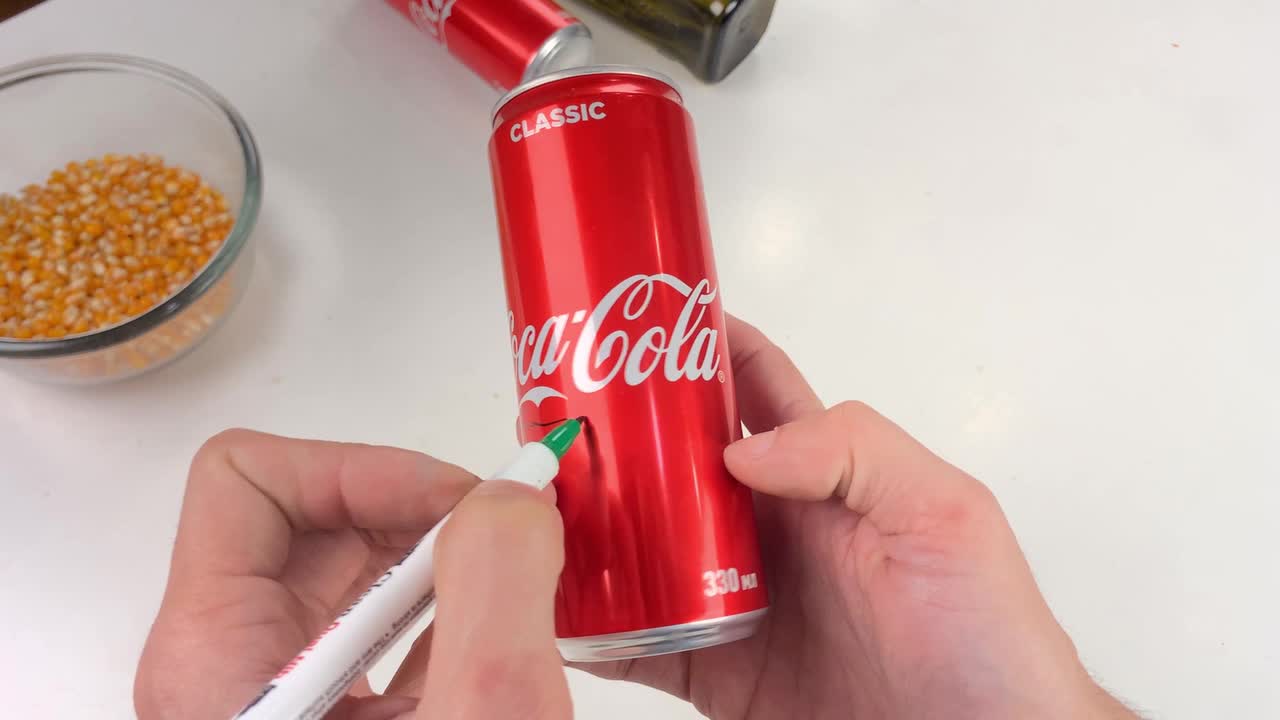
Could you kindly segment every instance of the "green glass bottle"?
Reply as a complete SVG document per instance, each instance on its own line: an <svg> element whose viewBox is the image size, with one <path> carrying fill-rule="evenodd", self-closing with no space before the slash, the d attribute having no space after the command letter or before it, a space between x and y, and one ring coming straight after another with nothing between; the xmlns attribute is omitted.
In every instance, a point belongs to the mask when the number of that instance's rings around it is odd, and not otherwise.
<svg viewBox="0 0 1280 720"><path fill-rule="evenodd" d="M686 66L705 82L716 82L724 78L751 52L765 32L776 0L582 0L586 4L599 10L625 27L640 35Z"/></svg>

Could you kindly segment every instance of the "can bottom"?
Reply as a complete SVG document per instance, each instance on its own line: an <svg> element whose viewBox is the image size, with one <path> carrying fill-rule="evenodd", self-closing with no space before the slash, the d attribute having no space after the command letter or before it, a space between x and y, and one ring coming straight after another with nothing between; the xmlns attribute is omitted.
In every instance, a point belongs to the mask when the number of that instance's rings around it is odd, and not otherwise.
<svg viewBox="0 0 1280 720"><path fill-rule="evenodd" d="M556 639L562 658L571 662L596 662L637 658L689 651L744 639L754 634L767 613L768 607L726 617L630 632L582 637Z"/></svg>

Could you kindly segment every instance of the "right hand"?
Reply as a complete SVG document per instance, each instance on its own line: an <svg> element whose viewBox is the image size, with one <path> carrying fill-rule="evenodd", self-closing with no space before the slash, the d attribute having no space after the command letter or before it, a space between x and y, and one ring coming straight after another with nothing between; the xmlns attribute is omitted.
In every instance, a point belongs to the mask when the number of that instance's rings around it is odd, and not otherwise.
<svg viewBox="0 0 1280 720"><path fill-rule="evenodd" d="M1082 666L1072 643L1047 606L998 502L983 484L939 458L890 421L863 404L848 402L826 409L786 355L754 327L730 317L728 330L742 416L754 435L727 448L724 459L733 475L757 492L757 515L773 607L756 635L742 642L676 655L580 666L596 674L641 682L685 698L711 718L1135 718L1097 685Z"/></svg>

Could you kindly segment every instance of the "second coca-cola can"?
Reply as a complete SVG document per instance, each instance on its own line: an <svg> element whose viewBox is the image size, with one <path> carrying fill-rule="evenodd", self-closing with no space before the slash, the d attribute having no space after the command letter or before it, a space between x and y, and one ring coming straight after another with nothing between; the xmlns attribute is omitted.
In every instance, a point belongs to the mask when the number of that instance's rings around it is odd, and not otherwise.
<svg viewBox="0 0 1280 720"><path fill-rule="evenodd" d="M658 74L630 68L598 67L555 73L513 90L495 108L489 147L509 311L508 322L519 404L518 433L521 442L536 440L565 418L585 416L585 435L563 460L555 488L566 531L566 560L556 599L556 628L561 654L570 661L614 660L690 650L748 637L760 625L768 607L750 491L730 477L723 463L723 448L741 436L719 287L697 165L692 122L673 83Z"/></svg>
<svg viewBox="0 0 1280 720"><path fill-rule="evenodd" d="M541 75L590 62L591 36L586 26L551 0L386 0L427 35L446 47L449 52L479 76L501 90L507 90Z"/></svg>

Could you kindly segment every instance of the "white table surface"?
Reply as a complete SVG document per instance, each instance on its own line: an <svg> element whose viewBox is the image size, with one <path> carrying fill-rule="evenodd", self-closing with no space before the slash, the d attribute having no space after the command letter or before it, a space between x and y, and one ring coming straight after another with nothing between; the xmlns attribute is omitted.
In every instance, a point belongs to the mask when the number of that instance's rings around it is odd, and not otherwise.
<svg viewBox="0 0 1280 720"><path fill-rule="evenodd" d="M826 400L865 399L992 486L1004 504L1050 602L1101 682L1156 718L1280 717L1280 380L1280 4L1253 0L890 1L781 0L765 42L727 82L711 88L588 12L602 60L652 65L679 79L696 122L726 304L785 344ZM239 105L265 153L266 205L256 237L258 266L245 302L222 330L194 355L149 377L99 389L55 389L0 376L0 685L8 718L129 718L132 670L161 593L188 459L204 438L227 426L416 447L483 472L513 448L514 399L485 146L492 92L377 0L55 0L0 25L0 64L66 51L105 50L160 58L201 76ZM573 676L575 700L583 718L693 717L655 692Z"/></svg>

